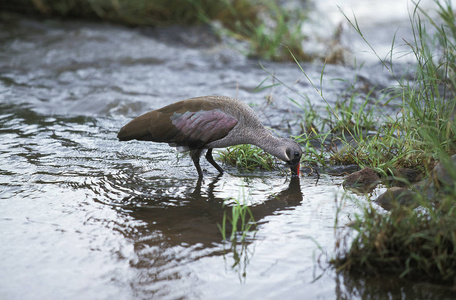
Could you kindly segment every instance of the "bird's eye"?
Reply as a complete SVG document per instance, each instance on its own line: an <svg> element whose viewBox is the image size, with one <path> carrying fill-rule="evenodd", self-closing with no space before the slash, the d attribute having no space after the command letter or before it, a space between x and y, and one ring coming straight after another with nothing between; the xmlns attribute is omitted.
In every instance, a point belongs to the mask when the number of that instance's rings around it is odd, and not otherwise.
<svg viewBox="0 0 456 300"><path fill-rule="evenodd" d="M295 152L294 154L295 158L298 158L300 156L299 152Z"/></svg>

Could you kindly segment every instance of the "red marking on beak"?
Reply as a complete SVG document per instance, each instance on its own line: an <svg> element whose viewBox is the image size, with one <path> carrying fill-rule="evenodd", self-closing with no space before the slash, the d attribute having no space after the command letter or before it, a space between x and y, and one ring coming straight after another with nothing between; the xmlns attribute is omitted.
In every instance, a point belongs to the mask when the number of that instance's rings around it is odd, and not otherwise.
<svg viewBox="0 0 456 300"><path fill-rule="evenodd" d="M300 175L300 162L298 161L297 163L293 164L290 165L290 169L293 177L299 177Z"/></svg>

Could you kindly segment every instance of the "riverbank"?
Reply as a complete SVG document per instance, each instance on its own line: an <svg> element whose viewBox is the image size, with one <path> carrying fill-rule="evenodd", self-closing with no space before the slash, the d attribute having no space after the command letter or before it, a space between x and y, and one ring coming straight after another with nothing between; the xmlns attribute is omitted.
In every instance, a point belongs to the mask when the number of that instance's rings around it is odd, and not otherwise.
<svg viewBox="0 0 456 300"><path fill-rule="evenodd" d="M455 123L456 101L456 83L454 76L456 41L456 19L450 1L439 5L438 14L441 19L433 19L417 5L411 18L411 24L416 38L408 44L416 60L416 73L413 79L397 77L397 86L391 87L386 100L398 98L403 102L399 115L389 117L386 123L373 126L374 134L364 135L365 124L361 118L354 118L353 124L344 124L345 136L349 137L345 144L350 148L333 156L340 164L347 160L362 167L370 167L385 179L389 178L411 188L390 188L375 201L383 203L390 210L387 214L372 203L363 207L364 211L351 225L355 232L341 233L341 240L337 245L338 252L333 262L337 270L369 273L392 272L401 276L436 282L444 282L454 285L456 277L456 221L456 211L454 207L456 196L456 165L451 157L456 153L456 127ZM395 170L409 168L427 178L412 187L410 181ZM395 67L393 61L381 60L386 70L394 75ZM350 21L362 37L362 29L357 26L356 20Z"/></svg>

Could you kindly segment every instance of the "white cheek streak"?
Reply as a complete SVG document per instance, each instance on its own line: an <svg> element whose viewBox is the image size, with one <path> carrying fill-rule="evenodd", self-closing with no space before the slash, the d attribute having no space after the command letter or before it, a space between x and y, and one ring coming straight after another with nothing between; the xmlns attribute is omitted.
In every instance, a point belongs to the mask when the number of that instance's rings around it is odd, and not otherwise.
<svg viewBox="0 0 456 300"><path fill-rule="evenodd" d="M283 149L283 151L282 156L284 161L287 162L291 161L290 157L288 157L286 149Z"/></svg>

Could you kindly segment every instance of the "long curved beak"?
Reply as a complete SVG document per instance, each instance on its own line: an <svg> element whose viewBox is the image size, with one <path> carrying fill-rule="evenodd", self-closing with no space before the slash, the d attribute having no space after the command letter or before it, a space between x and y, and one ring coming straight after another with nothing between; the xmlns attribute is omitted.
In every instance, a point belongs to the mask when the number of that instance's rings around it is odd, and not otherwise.
<svg viewBox="0 0 456 300"><path fill-rule="evenodd" d="M290 168L291 171L292 177L299 177L300 175L300 160L298 160L294 162L289 162Z"/></svg>

